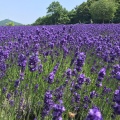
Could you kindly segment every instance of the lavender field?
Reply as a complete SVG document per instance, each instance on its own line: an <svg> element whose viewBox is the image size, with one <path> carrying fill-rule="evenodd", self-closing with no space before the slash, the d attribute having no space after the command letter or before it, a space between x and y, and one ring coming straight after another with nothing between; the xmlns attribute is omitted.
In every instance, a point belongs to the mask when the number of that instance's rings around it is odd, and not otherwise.
<svg viewBox="0 0 120 120"><path fill-rule="evenodd" d="M29 26L0 27L0 120L120 120L120 52L120 24L90 24L88 25L84 24L78 24L74 25Z"/></svg>

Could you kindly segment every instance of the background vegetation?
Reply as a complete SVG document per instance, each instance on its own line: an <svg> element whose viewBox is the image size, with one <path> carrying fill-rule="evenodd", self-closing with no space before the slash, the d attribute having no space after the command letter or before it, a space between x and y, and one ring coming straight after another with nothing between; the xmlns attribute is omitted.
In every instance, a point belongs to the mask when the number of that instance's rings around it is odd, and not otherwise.
<svg viewBox="0 0 120 120"><path fill-rule="evenodd" d="M7 26L5 25L10 26L19 26L23 24L7 19L0 21L0 26Z"/></svg>
<svg viewBox="0 0 120 120"><path fill-rule="evenodd" d="M120 21L120 0L87 0L87 2L83 2L83 3L77 6L73 9L70 11L66 10L66 8L62 8L64 7L57 1L56 3L55 1L50 4L47 9L47 13L46 16L40 17L31 25L41 25L62 24L68 24L85 23L119 23Z"/></svg>

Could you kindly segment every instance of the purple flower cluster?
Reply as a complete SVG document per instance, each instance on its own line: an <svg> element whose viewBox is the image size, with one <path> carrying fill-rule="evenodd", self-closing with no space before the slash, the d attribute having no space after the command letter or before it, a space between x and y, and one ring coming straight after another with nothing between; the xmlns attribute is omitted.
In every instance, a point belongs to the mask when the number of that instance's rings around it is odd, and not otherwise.
<svg viewBox="0 0 120 120"><path fill-rule="evenodd" d="M38 71L40 75L43 71L43 65L41 63L38 67Z"/></svg>
<svg viewBox="0 0 120 120"><path fill-rule="evenodd" d="M15 81L14 86L14 87L18 88L16 87L19 87L20 81L19 79Z"/></svg>
<svg viewBox="0 0 120 120"><path fill-rule="evenodd" d="M28 66L29 64L29 69L32 73L33 72L38 70L38 66L40 62L40 60L38 56L36 55L32 55L29 59Z"/></svg>
<svg viewBox="0 0 120 120"><path fill-rule="evenodd" d="M120 76L120 33L120 25L115 24L109 25L110 24L98 25L93 24L89 25L78 24L80 25L71 25L37 26L28 26L0 27L0 78L1 82L0 83L2 95L1 96L1 106L6 100L12 107L20 109L17 111L22 111L23 113L19 112L19 117L25 118L24 113L29 113L28 117L27 119L32 119L29 117L32 113L28 111L35 110L35 115L33 119L37 119L42 116L43 119L62 120L62 116L63 114L63 119L67 119L67 112L63 112L70 110L74 117L79 115L82 119L86 110L90 107L92 103L95 104L100 101L100 105L104 105L103 101L109 101L111 106L111 91L114 90L116 85L119 84ZM97 107L93 107L89 112L85 120L103 120L100 110ZM120 93L119 89L115 91L113 99L114 104L113 107L114 115L120 115ZM111 81L106 82L106 78L112 78ZM113 68L110 76L109 72L114 64L115 65ZM64 101L66 108L59 101L63 101ZM39 107L35 107L38 105L38 101L42 102ZM48 84L43 81L45 77ZM21 102L15 103L16 100L20 100ZM112 83L115 84L110 88L109 88ZM93 81L96 80L96 87ZM103 68L98 73L99 68ZM47 92L43 95L46 88ZM119 81L114 81L113 77L114 78ZM105 118L107 114L108 113L104 113ZM97 85L101 89L96 88ZM20 99L24 97L24 101ZM67 70L63 73L60 73L65 70ZM110 115L111 110L108 110ZM33 84L30 83L31 79ZM45 62L42 65L41 62ZM50 73L47 73L50 69ZM104 87L101 87L104 83ZM106 108L103 108L103 112ZM69 103L72 101L73 104ZM18 112L14 110L15 113ZM46 77L46 73L48 76ZM74 112L78 112L75 114Z"/></svg>
<svg viewBox="0 0 120 120"><path fill-rule="evenodd" d="M72 70L69 68L66 70L66 74L67 78L71 78L72 74Z"/></svg>
<svg viewBox="0 0 120 120"><path fill-rule="evenodd" d="M96 85L97 87L101 87L102 86L102 82L106 74L106 68L103 68L99 71L97 81L96 80Z"/></svg>
<svg viewBox="0 0 120 120"><path fill-rule="evenodd" d="M86 119L84 120L103 120L102 115L99 109L100 108L94 107L91 109L90 109Z"/></svg>
<svg viewBox="0 0 120 120"><path fill-rule="evenodd" d="M65 107L61 104L54 104L53 109L53 116L52 120L62 120L62 114L65 110Z"/></svg>
<svg viewBox="0 0 120 120"><path fill-rule="evenodd" d="M77 103L81 102L80 101L80 94L79 94L76 92L75 91L73 98L72 97L72 102Z"/></svg>
<svg viewBox="0 0 120 120"><path fill-rule="evenodd" d="M91 83L91 79L90 78L86 78L85 80L85 84L88 85Z"/></svg>
<svg viewBox="0 0 120 120"><path fill-rule="evenodd" d="M59 63L58 63L54 66L53 71L55 75L56 73L57 72L59 67Z"/></svg>
<svg viewBox="0 0 120 120"><path fill-rule="evenodd" d="M0 61L0 78L2 78L5 74L7 67L5 63L6 62Z"/></svg>
<svg viewBox="0 0 120 120"><path fill-rule="evenodd" d="M115 79L120 80L120 65L118 63L116 66L115 64L111 73L113 78L117 78Z"/></svg>
<svg viewBox="0 0 120 120"><path fill-rule="evenodd" d="M51 91L47 91L45 94L44 100L44 104L43 108L42 115L43 118L48 115L49 115L50 110L53 108L54 103L52 99L53 99L53 97Z"/></svg>
<svg viewBox="0 0 120 120"><path fill-rule="evenodd" d="M48 83L51 84L54 82L54 78L55 76L54 72L51 72L48 77Z"/></svg>
<svg viewBox="0 0 120 120"><path fill-rule="evenodd" d="M53 94L54 94L55 98L55 101L61 100L63 96L64 92L64 88L65 87L61 86L57 88L56 88Z"/></svg>
<svg viewBox="0 0 120 120"><path fill-rule="evenodd" d="M102 82L102 79L103 81L105 74L106 76L106 70L107 69L103 68L99 71L97 81Z"/></svg>
<svg viewBox="0 0 120 120"><path fill-rule="evenodd" d="M106 86L103 88L102 95L107 94L108 94L112 91L111 88L107 88Z"/></svg>
<svg viewBox="0 0 120 120"><path fill-rule="evenodd" d="M52 72L50 73L49 74L47 80L49 84L52 84L54 82L54 78L59 66L59 63L57 63L54 67Z"/></svg>
<svg viewBox="0 0 120 120"><path fill-rule="evenodd" d="M90 97L91 99L97 96L97 95L96 91L92 91L91 93L90 91Z"/></svg>
<svg viewBox="0 0 120 120"><path fill-rule="evenodd" d="M83 102L87 104L88 106L88 103L91 103L91 101L89 97L88 96L84 96Z"/></svg>
<svg viewBox="0 0 120 120"><path fill-rule="evenodd" d="M83 65L84 65L86 56L84 52L81 52L83 53L79 53L77 56L76 65L76 69L79 73L82 69Z"/></svg>
<svg viewBox="0 0 120 120"><path fill-rule="evenodd" d="M114 94L113 101L115 104L111 107L113 107L113 112L114 110L113 114L114 116L119 115L120 115L120 89L116 89L118 90L115 90Z"/></svg>
<svg viewBox="0 0 120 120"><path fill-rule="evenodd" d="M18 66L22 67L21 68L21 71L24 72L27 62L26 56L24 54L20 54L18 57Z"/></svg>
<svg viewBox="0 0 120 120"><path fill-rule="evenodd" d="M76 91L77 89L81 89L83 83L85 82L86 78L84 74L80 74L77 80L77 84L76 82L75 87Z"/></svg>

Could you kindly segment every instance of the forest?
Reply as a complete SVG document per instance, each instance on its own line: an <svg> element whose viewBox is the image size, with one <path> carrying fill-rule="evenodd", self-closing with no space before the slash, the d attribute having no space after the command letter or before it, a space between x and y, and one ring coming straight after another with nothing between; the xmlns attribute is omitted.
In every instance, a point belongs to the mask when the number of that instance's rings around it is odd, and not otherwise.
<svg viewBox="0 0 120 120"><path fill-rule="evenodd" d="M82 23L86 24L95 23L120 23L120 0L87 0L87 2L83 2L83 3L77 6L70 11L69 11L65 8L57 1L58 2L53 1L47 8L47 11L46 16L40 17L31 25L47 25L64 24L73 24Z"/></svg>

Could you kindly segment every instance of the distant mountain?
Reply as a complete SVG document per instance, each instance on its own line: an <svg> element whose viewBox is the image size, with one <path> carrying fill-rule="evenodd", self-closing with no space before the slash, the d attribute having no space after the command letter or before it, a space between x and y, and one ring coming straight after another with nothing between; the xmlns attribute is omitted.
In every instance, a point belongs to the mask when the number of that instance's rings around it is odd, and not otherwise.
<svg viewBox="0 0 120 120"><path fill-rule="evenodd" d="M7 19L0 21L0 26L6 26L6 23L13 22L14 22L14 25L23 25L20 23L18 23L8 19Z"/></svg>

